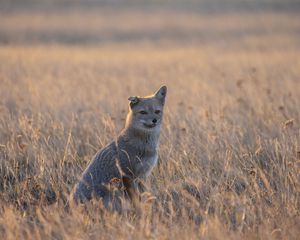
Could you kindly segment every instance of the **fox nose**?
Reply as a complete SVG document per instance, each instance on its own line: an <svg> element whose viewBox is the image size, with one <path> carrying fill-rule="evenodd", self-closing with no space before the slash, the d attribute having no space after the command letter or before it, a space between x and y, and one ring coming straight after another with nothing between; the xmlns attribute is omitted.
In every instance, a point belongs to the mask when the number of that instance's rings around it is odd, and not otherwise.
<svg viewBox="0 0 300 240"><path fill-rule="evenodd" d="M152 121L153 123L157 123L157 119L153 119Z"/></svg>

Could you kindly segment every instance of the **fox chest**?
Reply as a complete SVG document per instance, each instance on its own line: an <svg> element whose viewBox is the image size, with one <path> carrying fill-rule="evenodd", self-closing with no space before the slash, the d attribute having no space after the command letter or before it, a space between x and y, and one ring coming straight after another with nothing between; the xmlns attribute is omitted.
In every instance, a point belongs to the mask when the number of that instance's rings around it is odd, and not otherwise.
<svg viewBox="0 0 300 240"><path fill-rule="evenodd" d="M134 177L141 178L145 178L149 176L152 170L155 166L157 162L157 158L158 158L156 151L150 154L140 153L142 152L137 152L134 154L123 154L123 158L121 158L121 162L125 165L123 165L123 169L126 174L133 175Z"/></svg>
<svg viewBox="0 0 300 240"><path fill-rule="evenodd" d="M135 177L142 178L148 177L152 170L155 166L157 162L158 157L156 151L149 152L139 151L132 152L123 150L119 156L121 161L122 169L123 170L125 174L132 175Z"/></svg>
<svg viewBox="0 0 300 240"><path fill-rule="evenodd" d="M158 157L157 154L154 154L150 156L143 156L139 158L138 156L137 159L137 163L135 169L134 168L135 175L141 178L145 178L149 176L154 167L156 166Z"/></svg>

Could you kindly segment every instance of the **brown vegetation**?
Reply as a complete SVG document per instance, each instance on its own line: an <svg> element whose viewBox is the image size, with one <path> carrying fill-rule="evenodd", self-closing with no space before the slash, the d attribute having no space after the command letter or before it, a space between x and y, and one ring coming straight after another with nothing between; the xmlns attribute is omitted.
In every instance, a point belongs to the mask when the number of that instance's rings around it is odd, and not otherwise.
<svg viewBox="0 0 300 240"><path fill-rule="evenodd" d="M0 239L152 239L297 239L300 233L300 129L300 47L295 29L299 28L299 17L283 13L279 14L269 12L264 19L260 13L227 15L218 14L219 21L212 16L181 12L180 22L172 11L166 12L174 19L162 27L162 31L170 25L188 32L202 32L202 25L211 30L207 38L193 34L180 40L171 34L147 43L144 38L128 39L116 42L107 37L104 44L88 43L67 44L58 37L52 44L43 44L43 39L37 38L37 45L19 42L16 35L27 30L19 24L27 21L28 27L38 32L57 24L57 19L29 24L28 12L21 13L17 11L10 16L3 14L0 18L11 18L10 36L6 27L1 29L11 44L0 46ZM149 182L151 193L143 195L143 215L138 217L132 211L121 215L104 211L99 202L94 202L84 207L69 210L65 207L68 196L77 179L96 151L112 140L123 126L128 105L127 96L138 94L147 95L163 84L169 88L159 154L160 158ZM115 31L137 31L137 36L143 36L142 24L160 36L157 27L165 16L163 11L151 15L135 9L137 15L130 14L128 26L118 14L114 21ZM57 12L61 19L65 18L71 23L60 27L84 31L86 22L76 25L80 11L72 20L68 12ZM105 27L101 19L95 15L100 33ZM143 23L133 20L140 15L145 17ZM231 33L223 35L222 24L225 29L232 29ZM17 30L12 27L18 21ZM92 33L98 29L89 29Z"/></svg>

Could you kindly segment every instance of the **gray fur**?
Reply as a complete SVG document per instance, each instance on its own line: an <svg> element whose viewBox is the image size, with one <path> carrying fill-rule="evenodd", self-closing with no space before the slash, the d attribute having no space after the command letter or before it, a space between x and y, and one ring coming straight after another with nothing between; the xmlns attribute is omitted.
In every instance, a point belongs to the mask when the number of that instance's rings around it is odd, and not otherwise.
<svg viewBox="0 0 300 240"><path fill-rule="evenodd" d="M130 98L130 105L125 127L122 131L118 138L96 153L92 160L83 173L79 181L74 188L71 197L76 203L80 202L83 203L90 200L94 197L103 199L106 206L108 206L113 196L113 192L111 188L111 182L115 179L120 180L120 184L119 189L124 189L128 194L130 198L134 197L136 191L135 183L138 180L145 180L149 175L156 164L158 156L157 151L163 113L163 109L166 93L166 87L161 87L159 91L152 96L143 98L138 97Z"/></svg>

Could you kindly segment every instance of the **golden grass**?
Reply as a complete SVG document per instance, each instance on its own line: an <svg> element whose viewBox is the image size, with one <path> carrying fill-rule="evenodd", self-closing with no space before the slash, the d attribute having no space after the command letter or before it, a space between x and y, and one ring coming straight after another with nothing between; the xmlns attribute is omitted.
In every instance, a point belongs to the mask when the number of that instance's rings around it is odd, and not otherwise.
<svg viewBox="0 0 300 240"><path fill-rule="evenodd" d="M295 37L287 31L276 34L265 32L262 36L254 34L237 42L181 45L162 41L161 46L143 42L133 46L129 43L107 43L103 45L81 45L73 46L57 44L47 45L10 45L0 47L0 239L200 239L297 239L300 233L300 180L299 176L300 164L300 49ZM74 209L65 209L66 199L80 174L97 150L112 140L123 126L128 104L127 99L131 94L147 95L163 84L169 86L159 154L159 162L149 180L151 194L143 196L143 215L138 217L130 211L122 215L108 212L96 202Z"/></svg>
<svg viewBox="0 0 300 240"><path fill-rule="evenodd" d="M148 47L137 49L110 47L99 47L89 48L52 46L48 47L6 47L1 49L1 121L0 125L1 143L1 215L0 219L1 233L6 239L23 238L57 238L76 239L96 237L101 238L130 238L134 236L140 238L167 238L176 237L185 239L196 238L201 236L214 239L235 238L295 238L299 232L299 155L299 91L299 59L294 51L262 53L258 51L220 52L202 48L186 49L158 49ZM122 216L101 212L98 202L86 210L64 210L64 203L77 178L96 151L114 138L122 126L127 109L127 97L132 94L147 95L163 83L168 84L169 90L165 119L161 140L159 163L150 180L151 191L156 198L146 205L143 219L136 219L134 215Z"/></svg>

